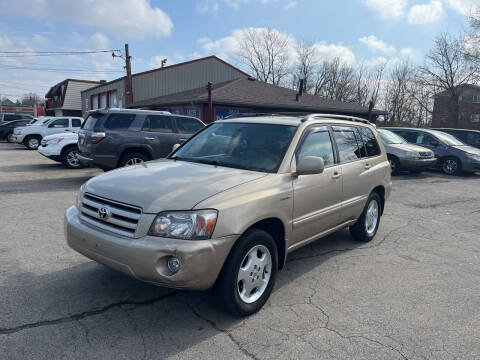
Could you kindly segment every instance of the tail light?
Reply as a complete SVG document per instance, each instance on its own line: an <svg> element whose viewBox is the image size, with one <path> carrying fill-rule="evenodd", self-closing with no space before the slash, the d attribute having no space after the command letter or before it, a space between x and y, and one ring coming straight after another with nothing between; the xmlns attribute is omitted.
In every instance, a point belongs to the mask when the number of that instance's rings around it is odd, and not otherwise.
<svg viewBox="0 0 480 360"><path fill-rule="evenodd" d="M92 144L97 144L103 140L105 138L106 134L103 132L99 132L95 133L92 133L89 138L89 142Z"/></svg>

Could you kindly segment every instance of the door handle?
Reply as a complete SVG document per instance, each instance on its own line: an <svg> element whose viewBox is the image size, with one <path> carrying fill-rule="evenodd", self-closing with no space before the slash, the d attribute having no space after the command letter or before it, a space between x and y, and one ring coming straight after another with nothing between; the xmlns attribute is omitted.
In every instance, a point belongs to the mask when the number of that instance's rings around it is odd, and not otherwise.
<svg viewBox="0 0 480 360"><path fill-rule="evenodd" d="M334 173L331 178L334 179L339 179L341 176L341 174L337 172L334 172Z"/></svg>
<svg viewBox="0 0 480 360"><path fill-rule="evenodd" d="M156 138L152 137L145 137L146 140L153 140Z"/></svg>
<svg viewBox="0 0 480 360"><path fill-rule="evenodd" d="M371 168L371 165L368 163L365 164L365 169L367 169L367 170Z"/></svg>
<svg viewBox="0 0 480 360"><path fill-rule="evenodd" d="M180 138L179 141L183 142L187 140L186 138Z"/></svg>

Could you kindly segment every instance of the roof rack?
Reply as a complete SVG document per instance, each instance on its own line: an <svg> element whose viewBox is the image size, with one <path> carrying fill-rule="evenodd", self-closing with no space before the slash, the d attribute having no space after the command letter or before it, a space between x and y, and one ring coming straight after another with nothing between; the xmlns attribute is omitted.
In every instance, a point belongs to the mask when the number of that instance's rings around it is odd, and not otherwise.
<svg viewBox="0 0 480 360"><path fill-rule="evenodd" d="M338 119L355 122L358 122L374 126L371 122L365 119L357 117L347 115L329 114L318 113L316 114L311 114L304 117L301 121L303 122L315 119L320 117L325 118L333 118Z"/></svg>
<svg viewBox="0 0 480 360"><path fill-rule="evenodd" d="M276 113L235 113L230 115L229 115L222 119L225 119L223 120L230 119L240 118L247 117L253 117L272 116L283 116L286 114Z"/></svg>

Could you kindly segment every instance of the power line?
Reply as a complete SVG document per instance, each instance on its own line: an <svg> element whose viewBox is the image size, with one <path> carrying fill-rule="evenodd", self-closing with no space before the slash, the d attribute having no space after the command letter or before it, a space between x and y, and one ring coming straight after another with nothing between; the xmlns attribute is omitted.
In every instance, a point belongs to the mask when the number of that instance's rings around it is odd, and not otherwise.
<svg viewBox="0 0 480 360"><path fill-rule="evenodd" d="M15 82L4 80L0 80L0 83L4 83L8 84L19 85L23 86L23 85L27 86L38 87L43 87L48 88L52 86L49 84L38 84L40 83L35 84L26 82Z"/></svg>
<svg viewBox="0 0 480 360"><path fill-rule="evenodd" d="M69 72L80 73L110 73L114 74L123 73L123 71L117 70L101 70L79 69L57 68L41 68L25 67L21 66L5 65L0 65L0 68L9 69L15 69L30 70L37 71L56 72L65 73Z"/></svg>
<svg viewBox="0 0 480 360"><path fill-rule="evenodd" d="M0 86L8 88L16 89L20 90L29 91L33 91L30 89L24 88L12 85L10 85L0 81Z"/></svg>
<svg viewBox="0 0 480 360"><path fill-rule="evenodd" d="M0 51L0 57L33 57L33 56L37 57L42 56L66 56L77 55L90 54L105 53L122 52L116 48L111 50L87 51Z"/></svg>

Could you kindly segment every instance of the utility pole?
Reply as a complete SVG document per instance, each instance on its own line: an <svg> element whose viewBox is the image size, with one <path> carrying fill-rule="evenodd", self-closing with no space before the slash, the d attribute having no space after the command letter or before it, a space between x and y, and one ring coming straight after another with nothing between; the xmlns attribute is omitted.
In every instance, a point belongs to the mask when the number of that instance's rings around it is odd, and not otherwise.
<svg viewBox="0 0 480 360"><path fill-rule="evenodd" d="M131 63L131 57L129 54L129 48L128 44L125 44L125 59L126 79L125 100L125 105L127 105L133 102L133 94L132 84Z"/></svg>

